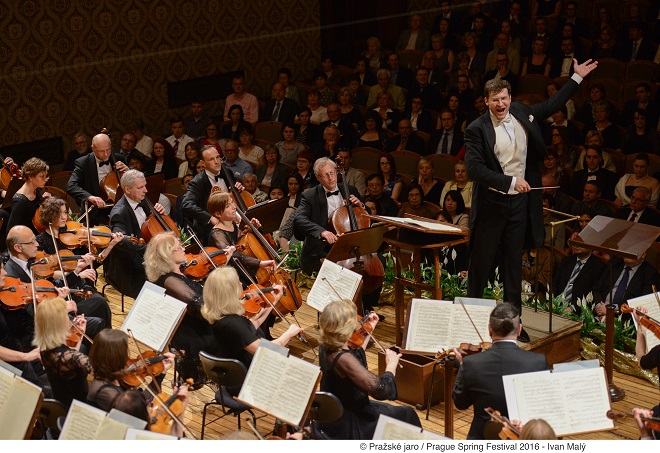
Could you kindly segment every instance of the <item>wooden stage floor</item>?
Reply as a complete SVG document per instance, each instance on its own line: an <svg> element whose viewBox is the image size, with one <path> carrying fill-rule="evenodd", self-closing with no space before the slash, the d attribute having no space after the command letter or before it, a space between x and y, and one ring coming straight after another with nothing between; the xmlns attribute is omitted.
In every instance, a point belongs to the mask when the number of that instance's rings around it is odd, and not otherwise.
<svg viewBox="0 0 660 453"><path fill-rule="evenodd" d="M633 407L645 407L650 408L660 402L660 390L647 381L615 372L615 384L625 390L626 396L624 400L613 404L613 410L630 412ZM185 422L189 429L199 438L201 431L202 410L205 403L213 398L214 392L208 386L191 393L190 403L185 416ZM576 440L589 440L602 439L607 440L638 439L639 435L633 420L629 418L616 423L616 429L610 432L590 433L566 438ZM305 329L305 333L313 347L318 347L317 312L305 304L296 314L297 320ZM387 318L379 324L375 333L382 344L392 346L394 339L394 306L384 305L376 310ZM425 420L425 410L417 411L425 429L439 434L444 435L444 402L431 407L429 420ZM207 426L205 432L205 439L221 439L228 433L237 429L236 419L232 416L227 416L222 419ZM119 328L124 320L124 316L131 308L133 299L125 298L126 313L121 314L121 295L109 286L106 290L113 314L113 328ZM454 408L454 439L465 439L472 419L472 409L461 411ZM318 363L314 353L305 345L294 339L288 345L293 354L308 361ZM377 374L378 366L378 350L372 346L366 351L370 370ZM258 429L263 435L271 431L274 425L274 418L269 415L258 420ZM273 329L273 336L279 336L287 327L286 322L278 322ZM216 406L208 410L211 417L220 411ZM167 391L172 376L170 372L164 384ZM102 288L104 281L101 273L97 287ZM306 299L307 289L302 289L303 298ZM242 423L242 430L250 429ZM391 403L405 405L399 401ZM437 387L438 392L442 391L441 387ZM257 416L264 415L256 411Z"/></svg>

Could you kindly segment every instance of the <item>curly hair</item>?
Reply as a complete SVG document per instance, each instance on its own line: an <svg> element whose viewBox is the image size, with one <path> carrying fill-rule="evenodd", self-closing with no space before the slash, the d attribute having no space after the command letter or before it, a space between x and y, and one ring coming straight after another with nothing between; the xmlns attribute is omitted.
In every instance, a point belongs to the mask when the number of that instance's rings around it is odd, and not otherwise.
<svg viewBox="0 0 660 453"><path fill-rule="evenodd" d="M49 165L44 161L36 157L32 157L25 162L21 168L21 177L25 180L32 178L43 172L48 173L49 169Z"/></svg>

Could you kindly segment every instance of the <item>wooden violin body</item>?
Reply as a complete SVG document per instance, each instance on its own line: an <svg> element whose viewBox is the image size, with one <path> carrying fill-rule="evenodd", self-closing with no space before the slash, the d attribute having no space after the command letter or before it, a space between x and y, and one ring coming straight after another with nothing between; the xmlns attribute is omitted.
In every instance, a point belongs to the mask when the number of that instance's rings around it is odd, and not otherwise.
<svg viewBox="0 0 660 453"><path fill-rule="evenodd" d="M464 357L470 355L476 354L482 352L491 348L492 343L488 342L482 342L477 345L475 345L468 343L462 343L456 348L460 354ZM454 349L450 349L445 351L439 352L435 355L436 360L440 360L451 357L455 357Z"/></svg>
<svg viewBox="0 0 660 453"><path fill-rule="evenodd" d="M31 284L22 282L19 278L5 277L5 286L0 289L0 305L7 310L16 310L24 308L35 300L39 303L45 299L59 296L57 290L54 284L47 280L35 280L35 284L36 298L33 294ZM92 292L79 289L71 288L71 294L84 297L91 297Z"/></svg>
<svg viewBox="0 0 660 453"><path fill-rule="evenodd" d="M60 232L59 237L60 242L66 247L70 249L74 249L84 245L88 245L88 239L91 240L91 246L101 249L106 248L112 240L112 231L106 226L101 225L96 227L90 228L88 238L88 231L86 227L80 223L73 221L67 221L65 231Z"/></svg>
<svg viewBox="0 0 660 453"><path fill-rule="evenodd" d="M621 305L620 309L622 313L637 313L639 316L640 314L639 323L654 334L658 338L660 338L660 322L651 317L647 314L636 308L632 308L627 304L625 303Z"/></svg>
<svg viewBox="0 0 660 453"><path fill-rule="evenodd" d="M350 338L348 342L348 346L353 349L357 349L363 345L365 340L370 336L373 331L372 325L368 322L369 314L362 317L358 315L357 319L358 323L358 327L353 333Z"/></svg>
<svg viewBox="0 0 660 453"><path fill-rule="evenodd" d="M192 254L186 254L187 261L188 265L186 265L183 271L186 276L192 280L197 281L204 280L212 270L227 263L227 255L225 251L214 247L207 247L204 249L206 253Z"/></svg>
<svg viewBox="0 0 660 453"><path fill-rule="evenodd" d="M139 356L134 358L129 358L121 380L122 385L131 388L135 388L140 386L147 376L152 375L156 376L162 374L164 370L164 364L162 363L167 357L164 355L159 355L153 351L146 351L141 354L145 358L146 365Z"/></svg>
<svg viewBox="0 0 660 453"><path fill-rule="evenodd" d="M47 278L51 278L56 270L59 270L58 256L54 254L50 255L42 251L38 251L36 257L37 262L43 259L47 261L45 264L35 264L32 269L37 277L45 279ZM82 255L75 255L69 250L64 249L60 251L59 258L61 261L64 272L72 272L76 268L78 260L82 258Z"/></svg>
<svg viewBox="0 0 660 453"><path fill-rule="evenodd" d="M5 190L8 188L11 181L14 178L22 179L19 164L13 163L10 165L5 164L5 157L0 154L0 160L2 164L0 168L0 189Z"/></svg>
<svg viewBox="0 0 660 453"><path fill-rule="evenodd" d="M193 379L187 379L185 384L179 384L179 389L171 395L163 393L157 394L158 398L153 401L148 409L150 420L149 431L156 432L163 434L170 434L173 421L170 414L166 409L162 407L161 402L166 406L172 414L178 417L184 412L185 408L184 404L178 397L180 390L184 385L189 388L193 385Z"/></svg>
<svg viewBox="0 0 660 453"><path fill-rule="evenodd" d="M275 297L272 293L273 289L272 287L265 287L261 285L249 285L243 292L241 297L243 300L243 306L245 310L244 316L251 318L257 314L263 309L269 307L275 303Z"/></svg>
<svg viewBox="0 0 660 453"><path fill-rule="evenodd" d="M504 416L498 411L489 407L484 410L491 416L491 420L502 425L502 429L500 430L499 435L500 439L505 440L519 440L521 433L516 429L513 426L508 418Z"/></svg>
<svg viewBox="0 0 660 453"><path fill-rule="evenodd" d="M163 214L158 213L149 199L145 197L147 203L151 212L146 219L141 228L142 238L146 244L156 235L163 232L175 232L178 238L179 234L177 225L171 217Z"/></svg>

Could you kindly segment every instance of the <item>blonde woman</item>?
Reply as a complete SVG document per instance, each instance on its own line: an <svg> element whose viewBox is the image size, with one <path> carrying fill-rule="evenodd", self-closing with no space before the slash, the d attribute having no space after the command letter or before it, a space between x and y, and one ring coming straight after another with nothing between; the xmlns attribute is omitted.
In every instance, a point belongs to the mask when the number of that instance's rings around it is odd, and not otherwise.
<svg viewBox="0 0 660 453"><path fill-rule="evenodd" d="M466 168L465 162L461 160L454 165L454 178L445 184L439 199L444 201L447 193L451 190L459 191L465 203L465 208L471 208L471 203L473 184L469 179Z"/></svg>
<svg viewBox="0 0 660 453"><path fill-rule="evenodd" d="M35 336L33 344L40 350L41 360L52 388L54 398L69 407L73 399L86 401L88 390L87 375L93 371L88 357L79 351L83 336L78 337L75 345L67 346L67 337L72 329L72 325L68 316L67 302L61 298L53 298L42 301L35 311ZM78 332L84 332L86 327L86 321L83 315L73 320Z"/></svg>
<svg viewBox="0 0 660 453"><path fill-rule="evenodd" d="M361 347L354 349L349 348L348 342L354 332L358 327L356 307L351 301L334 301L326 306L319 318L320 338L319 359L323 375L320 387L322 391L330 392L337 396L344 406L344 412L341 418L335 422L322 426L332 439L372 439L380 413L421 427L420 419L412 408L404 406L393 406L386 403L372 401L369 397L379 400L393 400L397 398L397 387L395 376L401 355L390 349L386 350L385 359L386 363L384 375L377 376L368 370L365 351L368 341L364 341ZM365 322L374 329L379 319L377 314L372 312Z"/></svg>

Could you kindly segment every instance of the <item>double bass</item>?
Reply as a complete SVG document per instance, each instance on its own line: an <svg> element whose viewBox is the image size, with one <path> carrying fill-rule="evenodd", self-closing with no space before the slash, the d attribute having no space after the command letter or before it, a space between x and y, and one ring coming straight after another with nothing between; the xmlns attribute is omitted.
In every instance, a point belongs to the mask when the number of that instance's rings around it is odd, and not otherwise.
<svg viewBox="0 0 660 453"><path fill-rule="evenodd" d="M117 200L116 198L118 189L120 184L121 175L117 169L114 153L111 152L109 158L111 165L112 171L106 175L100 183L101 195L106 204L114 204ZM111 136L105 126L100 132L109 136Z"/></svg>

